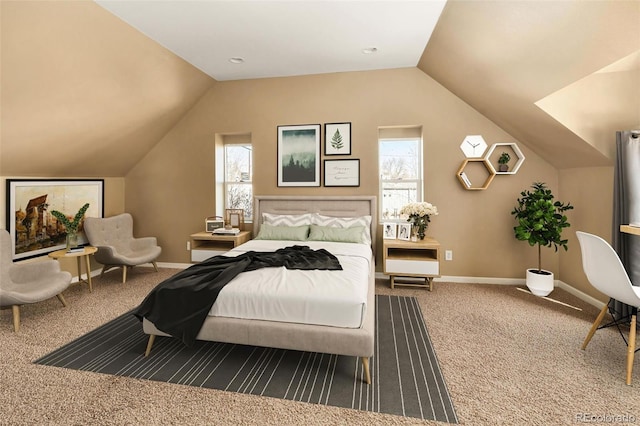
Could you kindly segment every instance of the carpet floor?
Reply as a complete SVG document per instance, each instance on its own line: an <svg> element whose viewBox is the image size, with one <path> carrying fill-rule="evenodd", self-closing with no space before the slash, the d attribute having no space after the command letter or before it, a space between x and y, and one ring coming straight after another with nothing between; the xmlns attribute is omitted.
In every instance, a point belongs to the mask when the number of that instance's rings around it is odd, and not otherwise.
<svg viewBox="0 0 640 426"><path fill-rule="evenodd" d="M192 347L187 347L177 339L159 338L149 358L141 356L145 349L148 338L142 331L141 323L130 313L126 313L35 361L38 364L127 377L160 381L340 407L457 423L456 415L417 300L413 297L378 295L376 299L376 338L375 353L371 360L371 386L363 382L362 364L357 357L343 356L212 342L197 341Z"/></svg>
<svg viewBox="0 0 640 426"><path fill-rule="evenodd" d="M578 310L520 291L517 286L436 282L433 291L410 288L390 289L388 279L378 279L375 294L414 297L419 305L456 411L459 425L571 425L586 423L640 422L640 353L636 356L631 387L624 384L626 347L616 329L598 330L585 352L579 348L599 310L560 289L554 290L549 297L583 309ZM64 292L69 307L63 308L57 298L21 308L22 325L19 334L12 331L11 310L0 310L0 425L301 425L443 425L447 423L409 417L147 380L37 365L33 361L133 309L157 283L174 274L177 270L139 267L131 271L125 284L121 284L121 275L117 269L93 280L94 289L91 294L85 285L73 285Z"/></svg>

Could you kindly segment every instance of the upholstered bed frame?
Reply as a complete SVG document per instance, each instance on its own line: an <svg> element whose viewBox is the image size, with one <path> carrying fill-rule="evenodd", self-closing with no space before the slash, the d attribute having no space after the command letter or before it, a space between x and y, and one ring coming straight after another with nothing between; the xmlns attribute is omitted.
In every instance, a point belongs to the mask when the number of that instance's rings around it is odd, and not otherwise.
<svg viewBox="0 0 640 426"><path fill-rule="evenodd" d="M207 317L196 339L200 340L224 342L248 345L361 357L365 383L370 383L369 360L374 351L375 299L374 282L375 266L372 260L370 275L367 308L363 325L358 329L257 320L251 320L222 317ZM254 215L254 236L259 232L262 213L285 214L299 214L316 212L327 216L344 217L352 217L368 215L372 216L371 229L372 244L375 245L377 224L376 209L376 197L364 196L323 197L311 196L256 196L255 200ZM149 355L156 335L167 336L167 334L159 331L149 320L143 319L143 331L150 336L145 356Z"/></svg>

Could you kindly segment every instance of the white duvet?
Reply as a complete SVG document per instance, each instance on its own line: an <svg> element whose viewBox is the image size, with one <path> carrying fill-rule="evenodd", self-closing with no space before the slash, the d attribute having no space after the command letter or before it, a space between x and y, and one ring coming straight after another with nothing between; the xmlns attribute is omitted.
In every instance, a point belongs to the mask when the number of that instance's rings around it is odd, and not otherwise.
<svg viewBox="0 0 640 426"><path fill-rule="evenodd" d="M283 267L262 269L241 273L222 289L209 314L215 316L299 323L354 328L361 326L366 308L372 252L370 246L364 244L306 241L286 241L252 240L224 254L235 256L247 251L274 251L280 248L295 245L306 245L313 249L324 248L337 257L343 269L342 271L332 271L314 270L310 271L288 270Z"/></svg>

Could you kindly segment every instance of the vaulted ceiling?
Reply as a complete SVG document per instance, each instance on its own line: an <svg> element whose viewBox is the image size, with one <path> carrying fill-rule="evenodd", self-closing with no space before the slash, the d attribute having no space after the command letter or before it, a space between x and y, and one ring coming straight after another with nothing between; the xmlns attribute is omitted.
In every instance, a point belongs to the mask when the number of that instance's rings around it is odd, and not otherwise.
<svg viewBox="0 0 640 426"><path fill-rule="evenodd" d="M614 130L640 128L640 1L449 1L445 4L432 2L215 2L226 6L215 10L216 30L227 28L221 33L204 33L208 22L204 8L211 8L214 2L101 2L79 1L34 2L0 1L1 34L0 176L46 175L51 176L124 176L218 80L265 77L283 74L282 68L298 74L416 66L558 168L612 165ZM228 59L235 56L245 58L245 64L231 64ZM210 36L219 44L193 42ZM282 31L285 22L298 24L287 27L300 32ZM379 52L365 55L361 50L376 47ZM122 10L130 7L127 24ZM265 74L249 74L251 67ZM106 8L119 9L119 17ZM184 15L175 10L182 3ZM149 25L149 18L163 18ZM55 151L56 162L49 161Z"/></svg>

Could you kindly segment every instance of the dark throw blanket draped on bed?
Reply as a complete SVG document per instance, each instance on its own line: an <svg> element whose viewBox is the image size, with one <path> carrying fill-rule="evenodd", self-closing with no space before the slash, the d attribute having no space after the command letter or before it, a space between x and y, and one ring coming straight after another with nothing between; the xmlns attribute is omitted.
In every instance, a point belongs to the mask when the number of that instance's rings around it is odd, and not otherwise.
<svg viewBox="0 0 640 426"><path fill-rule="evenodd" d="M288 269L309 270L343 270L336 256L323 249L313 250L307 246L291 246L272 252L259 252L251 251L232 257L221 255L213 257L192 266L162 282L149 293L133 314L140 319L146 318L154 324L157 329L180 339L187 345L192 345L219 293L225 285L241 272L270 267L284 267Z"/></svg>

